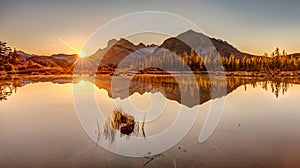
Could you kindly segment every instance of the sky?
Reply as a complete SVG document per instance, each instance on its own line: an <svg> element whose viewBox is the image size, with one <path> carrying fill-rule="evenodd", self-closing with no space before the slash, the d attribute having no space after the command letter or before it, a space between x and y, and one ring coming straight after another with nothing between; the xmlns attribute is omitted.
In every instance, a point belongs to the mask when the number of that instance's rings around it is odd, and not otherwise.
<svg viewBox="0 0 300 168"><path fill-rule="evenodd" d="M161 0L135 1L113 0L109 1L95 0L91 1L65 0L0 0L0 40L8 42L8 45L29 53L40 55L48 55L60 53L64 53L69 54L78 52L88 39L88 37L100 27L116 18L130 13L144 11L159 11L172 13L183 17L189 20L201 28L206 35L220 39L225 40L240 50L247 53L260 55L273 52L276 47L284 49L289 53L300 52L300 9L299 11L300 1L294 0L253 0L249 1L233 0L208 0L180 1L176 0L172 1ZM164 37L152 39L148 37L145 43L161 43ZM136 44L139 40L143 43L143 39L133 38Z"/></svg>

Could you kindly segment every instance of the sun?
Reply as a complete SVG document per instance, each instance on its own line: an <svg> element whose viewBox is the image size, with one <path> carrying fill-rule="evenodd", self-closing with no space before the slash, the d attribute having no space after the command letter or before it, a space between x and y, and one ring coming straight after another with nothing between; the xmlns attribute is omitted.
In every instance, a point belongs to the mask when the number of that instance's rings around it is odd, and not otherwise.
<svg viewBox="0 0 300 168"><path fill-rule="evenodd" d="M86 57L86 55L83 51L79 51L78 54L79 57L82 58Z"/></svg>
<svg viewBox="0 0 300 168"><path fill-rule="evenodd" d="M86 84L87 83L83 80L80 80L79 85L81 86L85 86Z"/></svg>

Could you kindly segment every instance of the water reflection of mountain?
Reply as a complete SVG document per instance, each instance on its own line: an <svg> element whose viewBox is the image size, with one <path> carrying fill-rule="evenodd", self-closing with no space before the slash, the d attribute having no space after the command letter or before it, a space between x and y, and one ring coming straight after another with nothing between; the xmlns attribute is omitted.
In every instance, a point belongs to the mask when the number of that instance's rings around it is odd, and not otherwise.
<svg viewBox="0 0 300 168"><path fill-rule="evenodd" d="M266 90L270 90L277 98L280 93L284 94L292 84L300 84L300 78L261 78L239 77L228 77L224 78L217 76L211 78L207 75L197 75L195 76L197 83L193 82L190 76L183 75L175 77L168 75L136 75L131 77L125 76L113 77L113 81L111 76L107 75L100 75L96 77L94 82L97 87L101 89L105 89L110 97L115 98L119 97L122 98L126 98L136 92L142 94L146 92L159 92L163 93L165 97L171 100L174 100L187 106L192 107L196 105L201 104L215 98L221 97L226 95L233 91L240 86L245 86L245 90L249 85L255 87L260 86ZM68 83L72 83L72 77L55 76L47 77L28 77L12 76L10 77L2 78L0 82L1 89L0 100L7 100L7 97L17 92L17 88L30 83L45 82L49 82L61 84ZM198 90L199 92L200 100L195 97ZM181 97L183 97L189 101L182 102ZM90 77L83 80L93 81ZM212 94L212 90L216 90L215 94ZM198 86L199 90L197 89L197 84Z"/></svg>
<svg viewBox="0 0 300 168"><path fill-rule="evenodd" d="M114 84L115 88L111 89L111 80L104 77L96 78L95 83L98 88L102 88L108 91L109 96L113 98L122 97L120 98L125 98L132 94L136 92L142 94L146 92L159 92L163 93L166 98L182 103L181 98L182 97L189 100L183 104L189 107L204 103L212 99L221 97L226 95L230 93L242 85L247 89L247 85L254 87L261 85L265 90L271 89L272 93L274 93L277 98L280 92L285 93L291 84L300 84L300 78L262 78L240 77L228 77L224 78L219 76L215 76L210 78L208 75L199 75L195 76L197 81L198 89L193 80L191 80L189 76L181 76L177 77L177 80L173 77L169 75L138 75L131 78L118 77L119 79L115 80L117 84ZM129 90L127 85L123 85L130 80ZM196 97L194 97L198 95L200 96L200 102ZM179 84L183 85L180 90ZM216 91L212 94L213 89ZM199 90L199 94L195 93ZM183 96L180 94L186 94Z"/></svg>

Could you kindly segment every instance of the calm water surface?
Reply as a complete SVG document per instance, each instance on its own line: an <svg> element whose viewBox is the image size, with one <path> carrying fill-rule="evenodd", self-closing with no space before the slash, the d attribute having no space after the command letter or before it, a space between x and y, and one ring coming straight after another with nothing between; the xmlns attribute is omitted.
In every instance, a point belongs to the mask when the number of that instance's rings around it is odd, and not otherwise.
<svg viewBox="0 0 300 168"><path fill-rule="evenodd" d="M151 77L147 76L119 77L121 85L123 80L131 80L128 96L121 89L116 96L112 94L110 76L101 75L97 77L94 83L90 78L81 79L72 83L72 79L67 77L42 77L38 78L19 76L1 79L0 126L0 167L144 167L264 167L300 167L300 101L299 97L300 87L298 78L272 79L227 77L226 82L215 79L210 79L206 76L197 76L200 96L200 101L194 101L195 90L188 86L180 95L180 89L173 78L164 76ZM163 110L156 114L155 110L147 115L144 129L145 139L162 131L172 124L178 114L178 109L182 108L188 111L196 107L199 110L195 124L185 137L175 146L155 157L140 157L134 158L126 157L111 153L99 146L89 137L81 126L74 106L73 93L73 86L84 88L90 87L94 88L95 99L103 115L108 118L112 115L112 111L118 107L129 113L134 110L147 111L151 106L156 104L164 106ZM225 105L223 115L218 126L209 139L202 143L198 142L199 134L210 107L212 99L218 99L225 96ZM226 93L212 96L210 90L214 87L221 90L226 88ZM131 136L144 137L140 128L134 135L118 137L130 140ZM183 103L180 98L183 92L191 100ZM91 122L97 131L97 120ZM182 77L182 82L189 83L188 79ZM125 101L130 101L133 108L127 105Z"/></svg>

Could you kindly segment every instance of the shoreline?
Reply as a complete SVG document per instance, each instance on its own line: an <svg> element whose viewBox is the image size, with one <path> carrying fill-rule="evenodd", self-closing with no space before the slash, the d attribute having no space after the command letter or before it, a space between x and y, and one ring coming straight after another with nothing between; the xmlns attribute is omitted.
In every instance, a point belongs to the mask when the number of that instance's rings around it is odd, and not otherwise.
<svg viewBox="0 0 300 168"><path fill-rule="evenodd" d="M145 72L141 73L136 71L128 71L124 72L118 71L120 72L96 72L96 76L100 75L119 76L127 76L142 75L159 76L180 75L204 75L223 76L244 77L265 77L269 78L274 77L299 77L300 79L300 71L265 71L261 72L253 71L221 71L209 71L211 72L205 71L188 72L180 71L171 71L167 72L163 71L153 71ZM9 76L18 76L39 77L71 77L75 75L78 76L91 76L94 74L83 74L61 73L37 73L39 72L33 73L19 73L15 72L3 73L3 70L0 74L1 78Z"/></svg>

